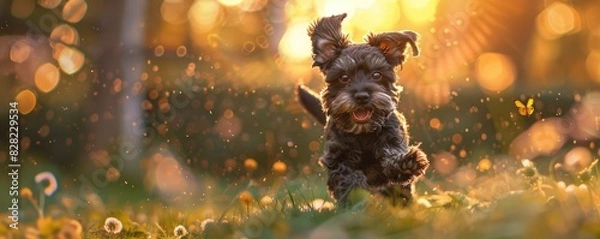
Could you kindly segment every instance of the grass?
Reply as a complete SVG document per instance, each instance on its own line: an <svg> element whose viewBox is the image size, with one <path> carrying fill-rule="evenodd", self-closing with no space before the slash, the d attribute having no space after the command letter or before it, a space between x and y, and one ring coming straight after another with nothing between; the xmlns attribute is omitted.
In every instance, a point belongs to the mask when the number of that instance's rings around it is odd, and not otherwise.
<svg viewBox="0 0 600 239"><path fill-rule="evenodd" d="M580 172L574 174L573 185L539 174L534 164L526 160L518 170L507 170L500 172L488 172L463 187L455 187L453 191L442 191L440 184L426 179L417 184L418 197L406 207L391 205L390 200L358 190L353 192L348 207L336 207L325 191L322 176L312 175L292 179L282 176L274 176L274 180L264 183L252 182L235 189L224 190L211 200L202 201L176 206L151 201L138 205L105 205L114 211L103 212L92 208L85 214L74 215L51 213L26 225L22 225L20 231L10 230L3 224L0 228L0 238L124 238L596 238L600 237L599 195L598 174L594 164ZM105 221L107 217L113 217L123 225L119 233L108 233L119 225L110 225L106 228Z"/></svg>

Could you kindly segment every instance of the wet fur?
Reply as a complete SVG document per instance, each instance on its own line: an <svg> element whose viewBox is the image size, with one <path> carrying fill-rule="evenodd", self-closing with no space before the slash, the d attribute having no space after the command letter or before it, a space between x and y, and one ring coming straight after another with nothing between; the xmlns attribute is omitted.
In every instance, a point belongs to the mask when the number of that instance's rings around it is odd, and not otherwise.
<svg viewBox="0 0 600 239"><path fill-rule="evenodd" d="M418 35L411 31L390 32L368 35L366 43L351 43L341 31L341 23L347 14L341 14L317 20L308 31L313 47L313 66L318 67L324 75L327 86L320 94L322 110L314 105L318 102L315 95L302 86L297 87L300 101L310 113L325 125L325 153L320 162L328 171L327 186L332 196L342 204L346 203L350 192L354 189L361 188L392 197L399 197L405 203L411 200L413 183L424 175L429 163L426 156L417 145L409 145L409 138L405 117L396 110L399 100L400 86L396 85L395 67L402 64L406 60L405 49L407 45L411 45L414 55L418 54L416 43ZM371 119L364 123L358 123L353 120L351 113L360 109L370 110ZM360 93L368 95L368 102L358 102L356 96ZM339 79L346 74L350 80L345 83ZM375 79L374 72L380 73L381 79Z"/></svg>

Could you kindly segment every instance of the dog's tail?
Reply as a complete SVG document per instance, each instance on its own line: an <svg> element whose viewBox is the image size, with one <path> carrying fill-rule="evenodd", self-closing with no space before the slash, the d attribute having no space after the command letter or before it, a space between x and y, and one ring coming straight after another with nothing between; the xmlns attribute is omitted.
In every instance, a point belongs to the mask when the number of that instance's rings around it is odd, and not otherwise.
<svg viewBox="0 0 600 239"><path fill-rule="evenodd" d="M314 92L303 85L299 83L296 87L296 92L297 98L300 103L317 121L323 125L325 125L326 121L326 116L321 104L320 98L317 93Z"/></svg>

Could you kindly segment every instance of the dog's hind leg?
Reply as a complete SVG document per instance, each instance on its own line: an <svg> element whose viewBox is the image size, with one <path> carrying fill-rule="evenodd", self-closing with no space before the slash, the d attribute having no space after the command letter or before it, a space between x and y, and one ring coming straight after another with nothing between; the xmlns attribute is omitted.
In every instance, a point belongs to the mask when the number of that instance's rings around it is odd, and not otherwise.
<svg viewBox="0 0 600 239"><path fill-rule="evenodd" d="M327 185L330 193L341 205L347 205L348 201L348 197L352 190L359 188L368 189L367 179L363 172L358 170L354 170L342 164L339 164L329 169Z"/></svg>

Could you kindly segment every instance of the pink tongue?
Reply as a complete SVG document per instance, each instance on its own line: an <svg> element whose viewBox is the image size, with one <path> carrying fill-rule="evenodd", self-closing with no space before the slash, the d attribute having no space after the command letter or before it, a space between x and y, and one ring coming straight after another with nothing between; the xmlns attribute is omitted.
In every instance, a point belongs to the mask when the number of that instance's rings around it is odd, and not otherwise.
<svg viewBox="0 0 600 239"><path fill-rule="evenodd" d="M368 119L369 115L369 112L366 110L358 110L353 112L353 116L355 119L360 121Z"/></svg>

